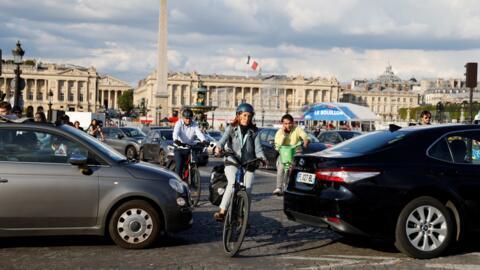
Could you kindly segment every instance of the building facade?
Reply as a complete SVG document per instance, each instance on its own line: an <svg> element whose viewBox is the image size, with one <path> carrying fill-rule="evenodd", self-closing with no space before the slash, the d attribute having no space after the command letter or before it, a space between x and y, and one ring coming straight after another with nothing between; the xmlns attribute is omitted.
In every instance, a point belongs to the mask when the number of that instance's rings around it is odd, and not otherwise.
<svg viewBox="0 0 480 270"><path fill-rule="evenodd" d="M109 75L99 75L94 67L87 68L69 65L33 63L31 60L31 64L24 64L20 67L22 72L21 76L25 81L26 85L22 92L24 104L24 109L31 105L36 111L40 106L46 111L50 102L53 110L76 111L95 112L100 109L118 109L117 98L125 91L133 89L129 84ZM6 100L10 100L13 96L15 87L13 79L15 77L14 70L17 66L7 63L3 65L2 75L0 77L0 94L6 93Z"/></svg>
<svg viewBox="0 0 480 270"><path fill-rule="evenodd" d="M426 104L435 105L439 103L458 103L469 102L470 89L465 86L466 85L465 80L459 79L447 79L447 80L439 78L435 80L425 82L426 87L426 91L424 93L424 103ZM473 92L473 101L480 102L480 91L476 87Z"/></svg>
<svg viewBox="0 0 480 270"><path fill-rule="evenodd" d="M415 79L411 79L408 81L404 81L394 74L391 66L387 66L386 71L375 80L356 80L352 81L351 85L342 91L342 96L341 101L366 106L368 107L384 121L388 122L391 121L400 121L398 110L401 108L411 108L419 106L420 94L411 90L418 85Z"/></svg>
<svg viewBox="0 0 480 270"><path fill-rule="evenodd" d="M256 108L256 124L265 126L278 123L283 114L290 113L297 119L301 119L306 106L321 102L334 102L339 101L340 93L340 85L336 78L306 78L302 76L293 77L276 75L249 77L244 76L212 75L203 75L194 72L190 73L172 73L168 75L167 115L157 115L157 118L164 118L172 115L174 111L180 111L183 106L194 105L197 97L196 89L201 87L206 89L206 100L205 105L217 107L214 111L208 113L207 117L210 125L213 121L215 128L222 123L224 125L234 117L236 107L243 102L251 103ZM151 101L156 98L154 88L156 83L155 78L155 72L140 81L134 92L134 105L145 104L149 111L149 117L154 118L154 113L158 113L164 109L150 105L160 103Z"/></svg>

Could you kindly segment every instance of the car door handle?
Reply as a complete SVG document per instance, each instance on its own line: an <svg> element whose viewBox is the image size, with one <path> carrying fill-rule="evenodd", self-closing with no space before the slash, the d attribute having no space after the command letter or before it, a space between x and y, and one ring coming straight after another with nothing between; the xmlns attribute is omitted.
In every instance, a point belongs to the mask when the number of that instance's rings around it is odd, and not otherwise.
<svg viewBox="0 0 480 270"><path fill-rule="evenodd" d="M0 183L7 183L8 181L8 179L6 179L0 178Z"/></svg>

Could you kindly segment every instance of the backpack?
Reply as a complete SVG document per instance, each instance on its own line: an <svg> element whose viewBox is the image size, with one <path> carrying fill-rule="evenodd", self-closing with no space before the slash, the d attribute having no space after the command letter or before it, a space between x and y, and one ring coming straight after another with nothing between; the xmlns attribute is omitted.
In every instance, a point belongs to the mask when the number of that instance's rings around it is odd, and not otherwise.
<svg viewBox="0 0 480 270"><path fill-rule="evenodd" d="M212 171L211 176L209 187L209 201L214 205L219 206L222 200L228 181L226 177L224 171L225 167L222 163L222 165L218 165L214 167Z"/></svg>

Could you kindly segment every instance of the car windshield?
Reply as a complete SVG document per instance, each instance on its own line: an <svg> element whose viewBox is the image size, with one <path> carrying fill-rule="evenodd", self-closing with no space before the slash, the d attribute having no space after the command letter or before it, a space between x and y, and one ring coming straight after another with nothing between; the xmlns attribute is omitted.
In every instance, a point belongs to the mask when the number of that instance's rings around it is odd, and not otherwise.
<svg viewBox="0 0 480 270"><path fill-rule="evenodd" d="M137 129L133 128L121 128L122 131L129 137L141 137L141 136L145 137L146 135L141 131Z"/></svg>
<svg viewBox="0 0 480 270"><path fill-rule="evenodd" d="M377 131L369 133L363 135L357 136L353 138L328 149L327 151L343 152L356 153L363 154L372 152L382 148L386 146L391 145L403 140L408 133L409 132L403 131L398 131L394 132L386 131Z"/></svg>
<svg viewBox="0 0 480 270"><path fill-rule="evenodd" d="M75 128L68 125L63 125L60 127L68 132L73 134L88 142L92 145L99 151L113 160L117 162L125 160L127 160L127 158L108 145L80 130Z"/></svg>

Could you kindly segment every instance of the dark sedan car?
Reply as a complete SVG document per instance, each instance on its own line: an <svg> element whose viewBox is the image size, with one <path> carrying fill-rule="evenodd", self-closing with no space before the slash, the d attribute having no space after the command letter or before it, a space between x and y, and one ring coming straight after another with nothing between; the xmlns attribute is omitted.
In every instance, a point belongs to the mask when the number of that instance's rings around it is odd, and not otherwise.
<svg viewBox="0 0 480 270"><path fill-rule="evenodd" d="M378 131L363 135L316 154L296 156L284 199L284 211L288 217L301 223L320 226L327 225L343 234L358 234L392 239L399 250L415 258L432 258L440 255L454 242L460 239L467 231L480 229L480 152L480 128L476 125L440 125L436 126L421 126L404 128L394 127L390 130Z"/></svg>
<svg viewBox="0 0 480 270"><path fill-rule="evenodd" d="M258 135L260 139L263 150L267 158L267 163L266 167L270 169L275 169L277 160L279 154L277 150L275 150L274 141L275 135L278 129L274 128L261 128ZM307 149L303 149L303 153L311 153L324 150L326 148L325 144L319 142L317 138L311 133L307 132L310 140L310 143Z"/></svg>
<svg viewBox="0 0 480 270"><path fill-rule="evenodd" d="M68 125L59 125L36 123L6 123L0 119L0 237L16 236L63 235L109 235L118 246L129 248L144 248L152 245L163 232L175 232L189 228L193 223L188 187L173 173L153 165L129 160L112 148L89 135Z"/></svg>
<svg viewBox="0 0 480 270"><path fill-rule="evenodd" d="M362 133L357 131L339 130L331 130L329 131L325 131L319 134L318 137L319 141L323 143L328 147L330 147L337 144L350 139L356 136L358 136L362 134Z"/></svg>

